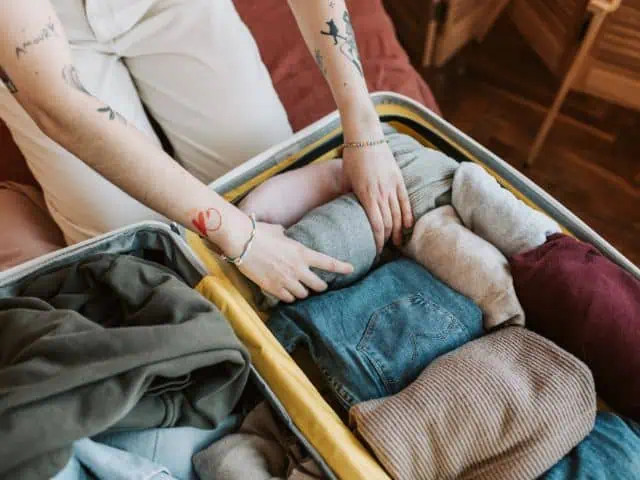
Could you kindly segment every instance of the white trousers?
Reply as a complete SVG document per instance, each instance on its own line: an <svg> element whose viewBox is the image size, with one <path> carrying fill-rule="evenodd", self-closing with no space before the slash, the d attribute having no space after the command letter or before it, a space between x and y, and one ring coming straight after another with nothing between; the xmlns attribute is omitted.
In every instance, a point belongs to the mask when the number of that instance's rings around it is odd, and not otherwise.
<svg viewBox="0 0 640 480"><path fill-rule="evenodd" d="M98 98L115 109L161 147L143 108L143 103L165 132L183 166L203 182L208 183L258 153L290 136L292 131L283 107L275 91L252 36L238 15L231 0L51 0L69 39L76 68L85 87ZM0 86L0 115L7 124L34 175L43 189L47 205L54 219L62 230L68 243L74 243L107 231L142 220L166 220L159 214L149 209L106 180L73 155L44 135L7 89Z"/></svg>

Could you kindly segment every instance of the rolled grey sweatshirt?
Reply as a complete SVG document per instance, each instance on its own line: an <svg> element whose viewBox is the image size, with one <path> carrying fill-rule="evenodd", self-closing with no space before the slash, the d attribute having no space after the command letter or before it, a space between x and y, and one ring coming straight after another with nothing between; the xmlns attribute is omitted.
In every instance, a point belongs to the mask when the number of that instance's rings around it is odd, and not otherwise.
<svg viewBox="0 0 640 480"><path fill-rule="evenodd" d="M309 212L296 224L285 231L286 235L311 249L352 264L354 269L350 275L342 275L313 269L315 273L327 283L330 289L345 287L364 277L376 262L376 248L374 235L366 213L354 194L350 193L318 207ZM385 125L386 139L399 166L406 186L414 217L416 221L425 214L438 206L451 203L451 189L454 173L460 164L441 152L425 147L408 135L400 134L390 127ZM277 305L278 301L275 297L264 293L256 297L258 308L267 309Z"/></svg>

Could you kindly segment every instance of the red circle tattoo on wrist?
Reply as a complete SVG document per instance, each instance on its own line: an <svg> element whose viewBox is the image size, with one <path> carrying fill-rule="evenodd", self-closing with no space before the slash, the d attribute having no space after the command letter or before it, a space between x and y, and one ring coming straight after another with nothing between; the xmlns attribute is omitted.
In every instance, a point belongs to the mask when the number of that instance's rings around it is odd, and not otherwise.
<svg viewBox="0 0 640 480"><path fill-rule="evenodd" d="M205 237L211 232L216 232L222 227L222 217L219 211L214 208L209 208L207 209L196 212L195 216L192 220L192 223L197 230Z"/></svg>

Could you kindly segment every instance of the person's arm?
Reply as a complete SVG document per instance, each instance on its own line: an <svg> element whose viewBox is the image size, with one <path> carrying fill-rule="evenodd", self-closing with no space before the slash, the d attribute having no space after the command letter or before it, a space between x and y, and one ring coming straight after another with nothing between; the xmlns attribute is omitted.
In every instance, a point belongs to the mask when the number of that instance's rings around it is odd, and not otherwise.
<svg viewBox="0 0 640 480"><path fill-rule="evenodd" d="M289 4L308 47L329 84L340 113L343 128L345 143L383 140L382 127L368 92L351 22L344 0L289 0ZM400 245L403 226L409 228L413 222L411 207L401 173L387 144L361 149L345 149L343 154L344 162L343 169L346 183L352 189L366 210L374 232L378 249L382 248L384 242L392 232L394 243Z"/></svg>
<svg viewBox="0 0 640 480"><path fill-rule="evenodd" d="M251 221L246 215L192 176L120 115L85 89L72 62L71 54L63 29L49 0L3 0L0 4L0 30L4 36L0 47L0 78L45 134L74 154L110 181L144 204L209 239L227 255L236 256L242 252L251 232ZM312 251L285 237L281 228L259 223L253 247L240 270L264 289L285 301L306 297L306 286L316 290L326 287L320 279L311 273L309 266L344 273L350 270L349 266Z"/></svg>

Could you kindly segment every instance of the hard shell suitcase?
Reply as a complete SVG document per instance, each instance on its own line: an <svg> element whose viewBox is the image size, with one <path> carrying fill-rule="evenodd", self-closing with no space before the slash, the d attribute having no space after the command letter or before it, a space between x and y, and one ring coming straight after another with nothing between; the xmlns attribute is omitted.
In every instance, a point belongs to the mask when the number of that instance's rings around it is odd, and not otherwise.
<svg viewBox="0 0 640 480"><path fill-rule="evenodd" d="M252 291L236 269L220 261L197 235L186 231L188 243L203 261L210 273L198 286L198 290L219 306L251 353L254 365L269 385L299 430L315 448L338 477L345 479L375 479L389 477L376 460L352 433L321 395L315 386L273 336L265 324L266 316L255 309L252 303ZM592 244L613 261L640 280L640 269L564 206L523 174L425 107L406 97L388 92L380 92L372 96L381 119L392 124L398 131L411 135L423 144L440 150L460 162L471 161L481 164L504 186L529 205L542 211L557 221L566 233ZM338 113L333 113L299 132L290 139L273 147L213 182L210 186L230 201L237 202L252 189L271 176L285 171L336 157L342 140Z"/></svg>

